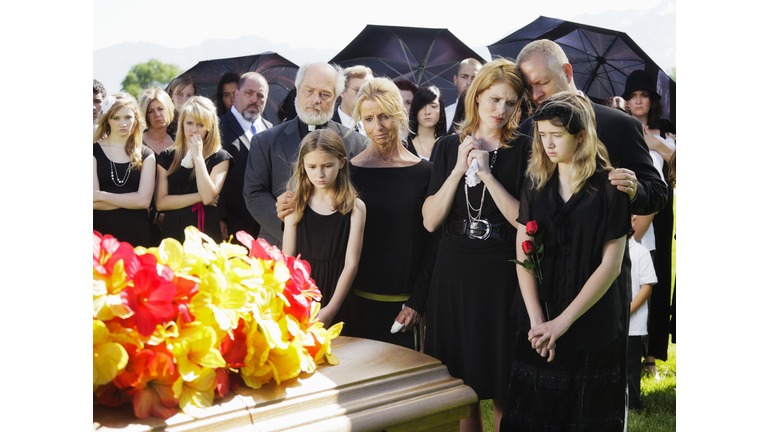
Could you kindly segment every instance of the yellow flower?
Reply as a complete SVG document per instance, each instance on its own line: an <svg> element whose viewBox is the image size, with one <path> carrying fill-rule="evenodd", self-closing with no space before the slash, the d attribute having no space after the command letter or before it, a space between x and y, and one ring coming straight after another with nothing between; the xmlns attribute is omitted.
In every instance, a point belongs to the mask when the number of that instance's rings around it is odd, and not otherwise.
<svg viewBox="0 0 768 432"><path fill-rule="evenodd" d="M221 354L217 348L217 338L216 333L213 328L205 326L194 326L192 332L187 332L183 329L181 334L189 333L190 337L181 337L173 341L172 346L172 351L177 364L178 372L185 381L191 381L200 377L204 369L210 368L225 367L226 363Z"/></svg>
<svg viewBox="0 0 768 432"><path fill-rule="evenodd" d="M190 303L192 313L197 320L208 325L217 325L224 331L237 327L238 319L238 310L244 306L248 298L245 289L239 285L229 284L225 276L217 273L209 273L202 278L199 288L199 292L192 299Z"/></svg>
<svg viewBox="0 0 768 432"><path fill-rule="evenodd" d="M307 331L314 337L314 344L310 345L304 345L309 348L309 352L317 365L324 363L326 358L330 365L334 365L338 364L338 360L335 356L331 354L331 340L339 335L344 323L337 323L327 330L323 328L323 324L319 322L314 322Z"/></svg>
<svg viewBox="0 0 768 432"><path fill-rule="evenodd" d="M119 344L111 341L109 335L109 331L103 322L99 320L93 320L93 385L99 385L106 384L113 380L119 373L123 371L128 361L128 355L125 349Z"/></svg>
<svg viewBox="0 0 768 432"><path fill-rule="evenodd" d="M102 321L110 321L116 316L120 318L127 318L134 314L132 311L125 307L119 294L111 294L107 288L107 281L103 278L98 278L94 277L93 282L93 317Z"/></svg>
<svg viewBox="0 0 768 432"><path fill-rule="evenodd" d="M179 406L183 412L194 417L199 417L202 412L198 409L212 406L216 381L216 374L215 369L209 368L203 369L198 377L191 381L187 381L181 378L177 379L173 385L173 394L180 395Z"/></svg>

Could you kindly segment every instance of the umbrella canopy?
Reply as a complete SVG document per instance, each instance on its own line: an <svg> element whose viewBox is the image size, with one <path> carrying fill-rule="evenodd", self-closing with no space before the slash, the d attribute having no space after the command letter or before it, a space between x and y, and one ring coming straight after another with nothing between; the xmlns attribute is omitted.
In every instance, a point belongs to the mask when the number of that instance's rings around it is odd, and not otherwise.
<svg viewBox="0 0 768 432"><path fill-rule="evenodd" d="M634 70L643 69L656 79L657 92L662 98L661 103L666 117L675 123L676 84L626 33L598 27L592 26L542 16L531 23L488 47L493 57L502 56L515 59L524 46L535 40L548 39L558 43L564 50L573 68L575 85L598 104L609 97L622 95L628 75Z"/></svg>
<svg viewBox="0 0 768 432"><path fill-rule="evenodd" d="M231 72L241 74L252 71L260 73L269 82L269 92L264 114L265 118L274 124L280 124L277 114L279 106L291 88L293 88L298 66L292 62L273 52L264 52L256 55L202 61L183 73L191 76L195 82L198 94L208 97L215 102L218 83L223 75Z"/></svg>
<svg viewBox="0 0 768 432"><path fill-rule="evenodd" d="M330 61L345 68L356 65L370 66L375 76L385 76L394 80L404 78L419 86L436 85L441 91L447 106L457 99L457 90L452 78L458 65L464 58L474 58L484 64L485 60L446 29L367 25L361 33Z"/></svg>

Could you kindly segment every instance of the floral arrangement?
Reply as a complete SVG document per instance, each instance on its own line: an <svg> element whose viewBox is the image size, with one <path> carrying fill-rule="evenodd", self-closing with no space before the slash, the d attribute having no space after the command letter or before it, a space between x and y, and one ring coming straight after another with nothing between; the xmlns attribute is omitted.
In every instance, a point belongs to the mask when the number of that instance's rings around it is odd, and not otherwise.
<svg viewBox="0 0 768 432"><path fill-rule="evenodd" d="M254 390L273 381L278 384L303 372L312 373L321 363L338 364L329 342L341 332L342 322L326 330L316 318L321 295L310 275L309 264L297 258L284 256L282 252L262 239L255 240L245 232L237 232L237 239L249 248L227 242L219 244L193 227L187 227L183 245L173 239L165 239L158 248L133 247L110 236L93 231L93 390L95 403L112 406L131 401L137 418L155 417L168 418L175 414L177 405L186 414L197 416L201 408L211 406L215 398L223 397L243 383Z"/></svg>

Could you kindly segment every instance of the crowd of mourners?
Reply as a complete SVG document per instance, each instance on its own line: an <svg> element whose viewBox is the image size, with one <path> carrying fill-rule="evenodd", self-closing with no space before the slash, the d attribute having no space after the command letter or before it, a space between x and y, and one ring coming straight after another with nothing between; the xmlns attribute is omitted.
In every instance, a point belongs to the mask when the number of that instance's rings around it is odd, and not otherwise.
<svg viewBox="0 0 768 432"><path fill-rule="evenodd" d="M460 62L453 76L459 98L445 101L438 87L375 76L368 67L312 63L299 67L294 88L280 104L278 125L263 117L270 84L257 72L221 76L215 101L197 94L194 81L187 75L177 76L166 89L147 88L138 100L126 93L109 94L94 80L93 229L136 246L153 247L167 237L183 242L185 228L192 225L217 242L238 242L233 234L242 231L281 247L287 256L302 255L323 295L318 319L327 326L344 321L343 335L378 340L421 351L438 359L483 400L492 399L495 430L624 430L627 409L643 409L639 380L643 372L658 380L655 359L666 360L669 335L675 343L674 298L670 295L676 141L674 125L664 117L654 78L644 70L633 71L627 78L624 94L594 104L576 88L571 65L561 47L545 39L527 44L515 60L499 58L484 64L472 58ZM462 431L482 430L482 415L477 402L461 425Z"/></svg>

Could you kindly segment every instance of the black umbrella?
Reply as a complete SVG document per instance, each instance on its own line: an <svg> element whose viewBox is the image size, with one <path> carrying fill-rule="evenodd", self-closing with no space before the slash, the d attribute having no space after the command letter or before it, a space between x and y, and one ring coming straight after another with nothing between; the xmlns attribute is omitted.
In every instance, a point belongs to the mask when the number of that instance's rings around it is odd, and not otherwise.
<svg viewBox="0 0 768 432"><path fill-rule="evenodd" d="M298 66L292 62L273 52L264 52L260 54L246 56L202 61L183 73L191 76L195 82L197 94L208 97L215 102L218 83L224 74L232 72L239 74L252 71L260 73L269 82L269 93L264 115L272 124L280 124L277 113L280 104L289 91L293 87Z"/></svg>
<svg viewBox="0 0 768 432"><path fill-rule="evenodd" d="M446 29L367 25L361 33L330 61L344 67L362 65L370 67L376 76L385 76L394 80L405 77L419 87L429 85L437 86L441 91L447 106L457 99L457 91L453 79L458 64L465 58L474 58L484 64L485 60Z"/></svg>
<svg viewBox="0 0 768 432"><path fill-rule="evenodd" d="M634 70L643 69L656 79L657 92L662 96L661 103L666 117L675 123L676 84L626 33L547 17L541 16L531 23L488 47L493 57L502 56L514 59L525 45L535 40L548 39L558 43L564 50L573 68L575 85L593 100L598 103L609 97L622 95L628 75Z"/></svg>

